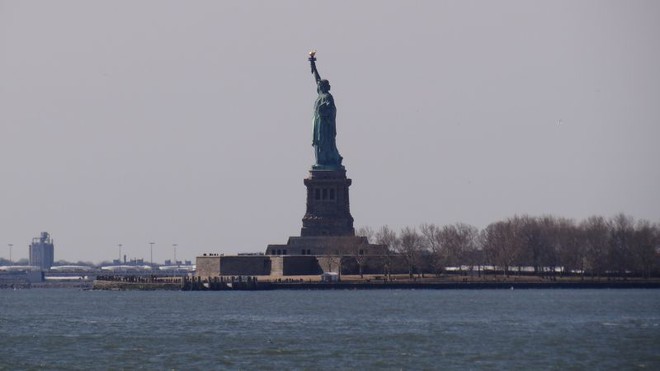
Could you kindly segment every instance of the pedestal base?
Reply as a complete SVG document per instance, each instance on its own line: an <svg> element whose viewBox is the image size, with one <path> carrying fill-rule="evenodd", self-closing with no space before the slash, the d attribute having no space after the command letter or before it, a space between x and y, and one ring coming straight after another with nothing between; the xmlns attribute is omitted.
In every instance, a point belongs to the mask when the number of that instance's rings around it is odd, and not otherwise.
<svg viewBox="0 0 660 371"><path fill-rule="evenodd" d="M304 180L307 192L306 212L302 220L303 224L301 231L301 236L354 236L353 218L350 213L349 192L349 187L352 183L351 179L346 178L345 169L321 170L312 169L308 178Z"/></svg>

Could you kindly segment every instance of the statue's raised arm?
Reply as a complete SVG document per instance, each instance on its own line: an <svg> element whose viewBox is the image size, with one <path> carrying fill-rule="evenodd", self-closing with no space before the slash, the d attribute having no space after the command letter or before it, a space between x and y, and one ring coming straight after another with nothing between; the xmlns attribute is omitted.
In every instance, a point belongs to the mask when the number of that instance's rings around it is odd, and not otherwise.
<svg viewBox="0 0 660 371"><path fill-rule="evenodd" d="M308 60L310 61L311 69L312 74L314 74L315 80L318 83L321 79L315 64L316 59L315 57L316 51L311 51L310 50L309 55L310 56Z"/></svg>

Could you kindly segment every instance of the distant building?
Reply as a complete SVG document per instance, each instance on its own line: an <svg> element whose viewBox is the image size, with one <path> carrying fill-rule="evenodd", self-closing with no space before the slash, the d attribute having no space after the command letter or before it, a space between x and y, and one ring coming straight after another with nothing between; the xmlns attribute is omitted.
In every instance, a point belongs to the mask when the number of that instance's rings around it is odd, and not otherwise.
<svg viewBox="0 0 660 371"><path fill-rule="evenodd" d="M42 232L40 237L34 237L29 247L29 265L38 267L42 270L49 270L53 266L54 260L54 244L48 232Z"/></svg>

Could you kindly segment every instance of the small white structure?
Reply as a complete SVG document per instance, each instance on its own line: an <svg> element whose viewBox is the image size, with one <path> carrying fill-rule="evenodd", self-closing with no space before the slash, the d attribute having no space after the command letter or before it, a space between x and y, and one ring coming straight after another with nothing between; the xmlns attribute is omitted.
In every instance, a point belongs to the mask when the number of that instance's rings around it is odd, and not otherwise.
<svg viewBox="0 0 660 371"><path fill-rule="evenodd" d="M90 266L76 265L62 265L58 266L52 266L49 271L58 272L66 271L75 272L89 272L94 270L95 268Z"/></svg>
<svg viewBox="0 0 660 371"><path fill-rule="evenodd" d="M331 282L329 283L339 282L339 274L336 272L324 272L321 276L321 282Z"/></svg>
<svg viewBox="0 0 660 371"><path fill-rule="evenodd" d="M149 271L153 268L147 265L114 265L112 266L105 266L101 267L102 272L103 271L118 272L142 272Z"/></svg>

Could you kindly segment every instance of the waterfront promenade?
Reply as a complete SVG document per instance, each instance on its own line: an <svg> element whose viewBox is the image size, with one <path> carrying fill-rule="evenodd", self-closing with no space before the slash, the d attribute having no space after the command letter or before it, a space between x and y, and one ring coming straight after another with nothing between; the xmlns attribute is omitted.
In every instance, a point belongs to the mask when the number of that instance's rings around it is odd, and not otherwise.
<svg viewBox="0 0 660 371"><path fill-rule="evenodd" d="M342 276L339 282L323 282L320 276L294 276L290 277L256 276L244 276L220 277L211 279L180 277L173 277L169 279L160 278L152 280L144 277L133 279L129 277L120 277L114 280L107 277L94 281L93 289L108 290L172 290L195 291L254 290L342 290L443 289L595 289L660 288L660 279L618 278L583 279L574 277L554 278L550 279L546 278L521 276L496 276L466 277L462 276L420 277L411 278L406 275L393 276L389 279L377 275L360 277L360 276Z"/></svg>

